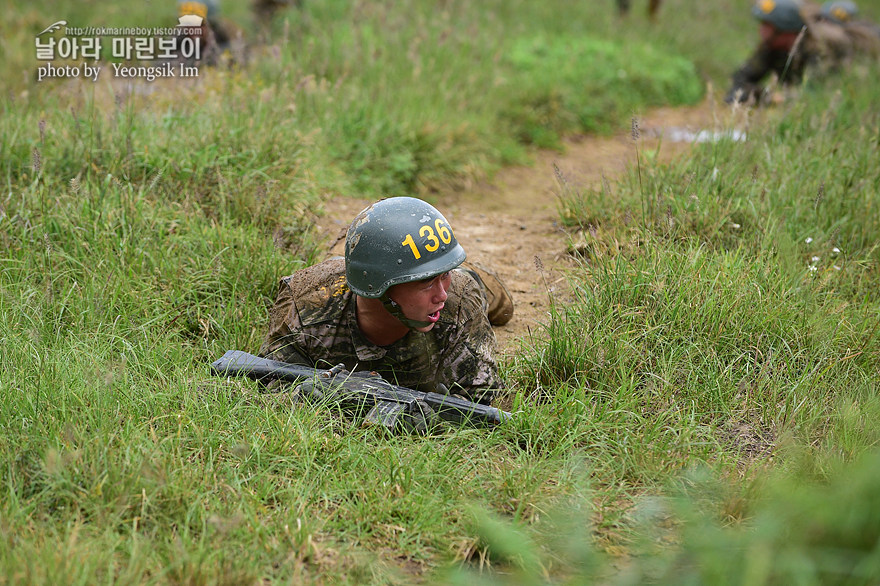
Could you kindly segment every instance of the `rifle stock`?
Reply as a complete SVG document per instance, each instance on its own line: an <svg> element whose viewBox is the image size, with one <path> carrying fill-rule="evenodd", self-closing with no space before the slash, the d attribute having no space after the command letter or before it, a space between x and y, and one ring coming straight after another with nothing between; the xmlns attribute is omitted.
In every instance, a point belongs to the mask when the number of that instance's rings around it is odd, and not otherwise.
<svg viewBox="0 0 880 586"><path fill-rule="evenodd" d="M375 374L339 372L335 369L319 369L262 358L242 351L230 350L211 365L212 373L221 376L243 376L263 382L274 380L296 383L311 381L317 387L336 390L339 403L344 406L371 409L368 419L374 419L386 426L395 424L400 413L414 413L418 408L418 401L423 402L432 408L441 419L457 423L472 423L484 425L497 425L512 418L510 413L490 406L439 393L418 391L392 384Z"/></svg>

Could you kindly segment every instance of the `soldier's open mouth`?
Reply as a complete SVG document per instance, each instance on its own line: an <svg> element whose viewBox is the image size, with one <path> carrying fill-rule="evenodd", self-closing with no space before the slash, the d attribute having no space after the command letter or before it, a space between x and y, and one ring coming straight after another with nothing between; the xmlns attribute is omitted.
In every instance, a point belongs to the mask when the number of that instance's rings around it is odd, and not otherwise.
<svg viewBox="0 0 880 586"><path fill-rule="evenodd" d="M440 316L440 310L428 315L428 321L434 323L438 321Z"/></svg>

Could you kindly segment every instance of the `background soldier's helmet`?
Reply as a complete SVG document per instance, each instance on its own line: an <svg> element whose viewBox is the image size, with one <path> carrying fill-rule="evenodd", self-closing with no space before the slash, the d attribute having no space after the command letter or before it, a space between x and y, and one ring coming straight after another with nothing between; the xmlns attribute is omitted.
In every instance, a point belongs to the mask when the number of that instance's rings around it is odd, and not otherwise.
<svg viewBox="0 0 880 586"><path fill-rule="evenodd" d="M210 20L217 17L219 12L219 5L218 0L178 0L178 16L182 16L191 14L200 16L204 19Z"/></svg>
<svg viewBox="0 0 880 586"><path fill-rule="evenodd" d="M451 270L465 261L466 253L457 241L447 220L436 208L421 200L409 197L392 197L378 202L363 210L353 221L347 232L345 248L346 276L350 289L360 296L380 299L392 285L431 278Z"/></svg>
<svg viewBox="0 0 880 586"><path fill-rule="evenodd" d="M851 21L858 13L858 9L854 2L848 1L834 1L827 2L821 7L821 15L828 19L841 24Z"/></svg>
<svg viewBox="0 0 880 586"><path fill-rule="evenodd" d="M770 24L780 31L785 32L796 32L801 30L805 23L804 22L801 13L802 6L800 0L757 0L752 9L753 16L759 20Z"/></svg>

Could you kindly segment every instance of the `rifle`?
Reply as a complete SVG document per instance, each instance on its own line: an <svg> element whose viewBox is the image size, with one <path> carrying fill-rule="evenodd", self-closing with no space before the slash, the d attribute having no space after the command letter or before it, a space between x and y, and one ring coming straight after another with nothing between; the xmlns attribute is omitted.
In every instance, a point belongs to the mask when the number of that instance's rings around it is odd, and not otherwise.
<svg viewBox="0 0 880 586"><path fill-rule="evenodd" d="M264 383L275 379L296 384L301 396L310 401L335 403L344 409L366 414L365 421L381 425L390 431L425 432L438 417L446 421L486 426L496 425L511 419L511 414L499 409L453 396L438 393L417 391L390 383L374 372L348 371L341 364L326 370L262 358L242 351L230 350L211 365L212 373L221 376L244 376Z"/></svg>

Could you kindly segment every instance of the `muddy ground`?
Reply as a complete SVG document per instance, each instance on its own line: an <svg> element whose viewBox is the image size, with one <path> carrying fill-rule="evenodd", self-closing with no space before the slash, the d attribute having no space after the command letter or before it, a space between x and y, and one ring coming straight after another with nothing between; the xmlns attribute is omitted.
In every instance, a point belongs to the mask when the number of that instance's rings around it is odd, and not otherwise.
<svg viewBox="0 0 880 586"><path fill-rule="evenodd" d="M603 178L613 184L636 161L637 151L631 128L609 137L579 136L566 140L564 152L541 151L535 154L534 165L505 168L492 179L461 190L432 195L430 200L449 220L459 241L471 259L495 268L515 299L515 314L508 324L495 328L501 353L515 352L521 342L543 334L542 323L546 322L551 291L556 299L565 298L565 270L574 265L567 252L570 235L559 225L557 207L560 190L557 169L568 184L581 190L600 185ZM659 148L657 159L661 162L687 156L696 137L743 127L747 114L710 99L695 107L655 109L637 117L639 130L638 153ZM318 222L319 233L325 240L328 254L342 254L344 233L351 219L371 202L366 199L339 197L328 202Z"/></svg>

